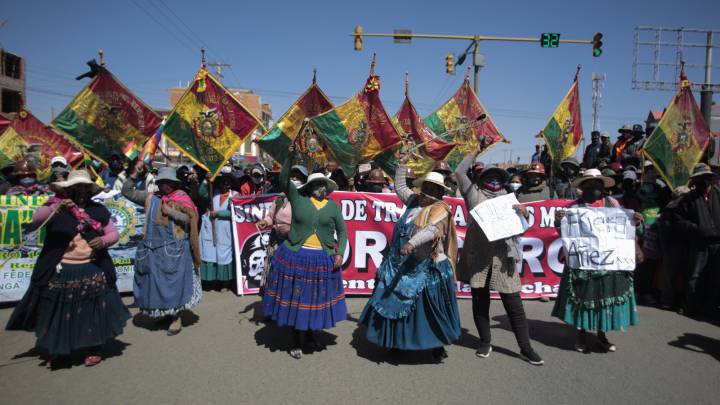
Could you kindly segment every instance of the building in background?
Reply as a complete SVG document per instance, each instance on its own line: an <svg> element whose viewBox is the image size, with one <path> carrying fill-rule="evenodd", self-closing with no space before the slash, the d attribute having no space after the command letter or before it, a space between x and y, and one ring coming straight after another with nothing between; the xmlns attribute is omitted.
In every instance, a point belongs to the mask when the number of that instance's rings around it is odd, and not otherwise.
<svg viewBox="0 0 720 405"><path fill-rule="evenodd" d="M272 110L269 103L263 103L261 96L251 90L230 88L229 91L253 114L260 119L264 126L268 129L272 124ZM253 141L262 135L263 131L259 129L249 137L247 141L242 144L233 158L242 164L247 164L261 162L267 166L271 163L271 159L259 150L258 146ZM181 155L178 150L163 138L159 146L160 153L171 160L170 164L172 165L188 163L188 159ZM181 98L187 89L178 87L169 89L170 110L159 109L155 111L162 117L168 116L176 104ZM158 163L164 162L166 159L159 158Z"/></svg>
<svg viewBox="0 0 720 405"><path fill-rule="evenodd" d="M23 104L23 98L26 88L25 61L22 57L9 52L4 49L0 49L0 113L9 119L13 119Z"/></svg>

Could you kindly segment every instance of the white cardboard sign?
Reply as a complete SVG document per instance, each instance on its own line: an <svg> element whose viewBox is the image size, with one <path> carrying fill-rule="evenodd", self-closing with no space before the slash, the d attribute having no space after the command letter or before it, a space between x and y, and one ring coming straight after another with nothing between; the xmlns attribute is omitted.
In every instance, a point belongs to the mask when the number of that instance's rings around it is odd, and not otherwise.
<svg viewBox="0 0 720 405"><path fill-rule="evenodd" d="M529 227L527 221L512 207L519 203L514 193L510 193L498 197L483 201L471 210L470 213L483 231L490 242L510 237L524 233Z"/></svg>

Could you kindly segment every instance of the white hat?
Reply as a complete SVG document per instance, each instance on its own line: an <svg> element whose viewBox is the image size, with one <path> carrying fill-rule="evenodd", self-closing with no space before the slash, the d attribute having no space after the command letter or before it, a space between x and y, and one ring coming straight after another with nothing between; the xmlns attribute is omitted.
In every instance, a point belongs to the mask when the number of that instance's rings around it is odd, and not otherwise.
<svg viewBox="0 0 720 405"><path fill-rule="evenodd" d="M451 189L444 184L445 177L441 173L435 172L428 172L424 178L416 180L413 184L417 187L421 187L425 182L430 183L441 186L444 190L449 190Z"/></svg>
<svg viewBox="0 0 720 405"><path fill-rule="evenodd" d="M581 186L585 181L592 180L599 180L603 182L605 188L609 188L615 186L615 180L609 177L603 176L599 169L592 168L586 170L583 174L583 176L573 181L572 186L575 188L581 188Z"/></svg>
<svg viewBox="0 0 720 405"><path fill-rule="evenodd" d="M329 192L337 191L338 187L337 184L332 180L326 176L322 173L312 173L308 178L305 184L301 185L297 190L302 190L307 186L314 182L325 182Z"/></svg>
<svg viewBox="0 0 720 405"><path fill-rule="evenodd" d="M85 170L73 170L68 174L67 180L53 183L54 188L64 189L80 184L88 184L93 186L92 191L93 196L103 191L99 185L92 181L89 173Z"/></svg>
<svg viewBox="0 0 720 405"><path fill-rule="evenodd" d="M52 158L50 164L52 165L56 163L61 163L65 166L69 165L65 157L61 156L56 156Z"/></svg>

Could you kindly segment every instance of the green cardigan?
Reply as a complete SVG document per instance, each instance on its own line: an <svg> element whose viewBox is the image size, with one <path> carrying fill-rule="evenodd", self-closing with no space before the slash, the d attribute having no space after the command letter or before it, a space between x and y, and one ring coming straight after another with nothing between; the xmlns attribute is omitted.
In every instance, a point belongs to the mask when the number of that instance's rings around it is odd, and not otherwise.
<svg viewBox="0 0 720 405"><path fill-rule="evenodd" d="M290 171L292 164L292 160L289 155L285 161L279 177L280 186L286 195L292 207L292 219L290 232L287 239L284 243L286 247L295 252L299 251L305 242L312 234L316 234L322 245L325 252L331 255L344 255L347 244L347 234L345 225L339 205L334 201L330 200L322 209L318 210L312 203L309 197L302 195L290 180ZM335 233L337 233L338 245L337 254L335 250Z"/></svg>

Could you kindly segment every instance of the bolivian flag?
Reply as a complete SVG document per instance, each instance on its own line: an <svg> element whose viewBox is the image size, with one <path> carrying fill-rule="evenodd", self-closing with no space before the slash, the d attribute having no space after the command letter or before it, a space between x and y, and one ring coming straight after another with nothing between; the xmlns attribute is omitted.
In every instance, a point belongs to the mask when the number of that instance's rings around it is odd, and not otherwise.
<svg viewBox="0 0 720 405"><path fill-rule="evenodd" d="M354 176L358 165L371 160L386 150L399 143L401 139L397 128L392 123L379 98L379 77L371 74L366 83L365 87L354 97L335 108L311 119L310 123L328 147L348 177Z"/></svg>
<svg viewBox="0 0 720 405"><path fill-rule="evenodd" d="M302 95L275 124L271 129L258 139L257 144L274 159L282 163L288 153L289 144L297 144L300 153L314 158L318 162L325 160L323 147L319 144L318 139L306 135L307 130L304 126L305 119L316 116L333 108L331 101L317 85L314 78L312 84Z"/></svg>
<svg viewBox="0 0 720 405"><path fill-rule="evenodd" d="M208 170L211 181L218 174L231 155L235 153L244 141L257 129L264 130L262 123L215 78L205 67L201 67L194 81L175 106L164 124L162 135L195 163Z"/></svg>
<svg viewBox="0 0 720 405"><path fill-rule="evenodd" d="M483 139L487 150L499 142L508 142L500 132L487 111L480 101L470 85L470 79L468 75L459 89L451 98L433 113L424 118L424 123L435 133L456 146L447 157L448 163L454 168L467 153L473 152L477 149L479 140Z"/></svg>
<svg viewBox="0 0 720 405"><path fill-rule="evenodd" d="M160 117L116 79L104 66L100 71L53 122L52 126L65 133L68 139L90 153L97 160L107 162L113 154L120 155L124 148L132 142L142 144L153 134L160 124Z"/></svg>
<svg viewBox="0 0 720 405"><path fill-rule="evenodd" d="M410 99L406 87L406 97L401 107L393 119L402 131L403 144L400 148L412 152L413 157L406 165L413 170L418 177L422 177L431 170L436 161L444 160L456 145L445 139L439 137L424 123ZM393 150L389 150L378 156L375 160L389 176L394 176L397 163Z"/></svg>
<svg viewBox="0 0 720 405"><path fill-rule="evenodd" d="M576 74L571 87L555 111L553 115L545 127L542 131L542 135L548 147L548 152L552 158L553 166L558 166L562 160L574 154L583 136L582 130L578 82L578 77Z"/></svg>
<svg viewBox="0 0 720 405"><path fill-rule="evenodd" d="M693 96L688 80L683 73L680 78L680 88L663 114L662 119L644 144L644 155L653 162L656 168L672 190L687 184L694 167L700 160L710 141L710 134L709 129Z"/></svg>
<svg viewBox="0 0 720 405"><path fill-rule="evenodd" d="M74 167L82 161L83 154L68 141L44 124L27 110L23 109L18 113L16 117L0 136L0 167L4 167L21 158L28 158L36 162L38 179L42 181L50 177L51 173L50 160L56 156L64 156L69 165Z"/></svg>

